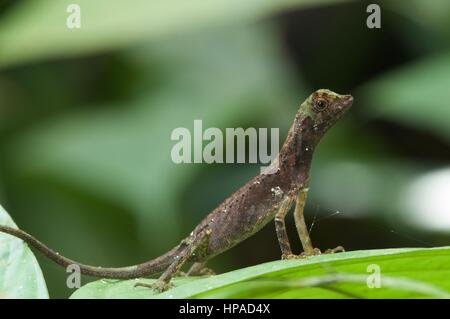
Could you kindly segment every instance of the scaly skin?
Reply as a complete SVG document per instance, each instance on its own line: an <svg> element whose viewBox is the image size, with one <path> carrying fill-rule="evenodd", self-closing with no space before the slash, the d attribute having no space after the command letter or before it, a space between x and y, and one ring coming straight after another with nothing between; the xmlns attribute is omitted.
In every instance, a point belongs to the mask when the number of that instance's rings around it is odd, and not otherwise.
<svg viewBox="0 0 450 319"><path fill-rule="evenodd" d="M351 106L353 99L350 95L340 95L328 90L321 89L313 93L301 104L278 157L267 172L256 176L229 197L201 221L188 237L177 246L163 255L147 262L129 267L117 268L104 268L80 264L56 253L24 231L0 225L0 231L20 238L52 260L64 267L73 264L79 265L82 274L105 278L130 279L161 274L160 278L150 287L163 292L171 287L170 280L177 273L185 262L195 262L188 274L201 273L205 262L251 236L274 218L283 259L300 258L306 256L320 254L320 250L312 246L303 217L303 209L308 188L309 173L314 150L321 138L330 127L334 125ZM292 206L296 200L295 221L304 250L300 256L292 254L283 219ZM326 252L342 251L342 246ZM147 286L143 284L136 285Z"/></svg>

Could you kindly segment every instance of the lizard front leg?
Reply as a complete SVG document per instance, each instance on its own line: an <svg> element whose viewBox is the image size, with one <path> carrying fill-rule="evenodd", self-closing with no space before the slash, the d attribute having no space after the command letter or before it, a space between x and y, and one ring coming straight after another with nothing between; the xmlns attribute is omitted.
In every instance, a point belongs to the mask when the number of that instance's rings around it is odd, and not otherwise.
<svg viewBox="0 0 450 319"><path fill-rule="evenodd" d="M294 215L295 222L298 234L302 244L304 251L300 256L305 256L318 255L322 252L317 248L313 248L312 242L306 225L303 213L307 195L308 188L301 188L298 194ZM345 251L341 245L333 249L328 249L324 252L327 254L332 253L341 252Z"/></svg>
<svg viewBox="0 0 450 319"><path fill-rule="evenodd" d="M308 188L303 188L299 190L297 198L296 205L294 213L294 218L298 234L302 244L305 255L310 255L317 254L313 247L305 221L304 217L304 213L303 213L307 195Z"/></svg>
<svg viewBox="0 0 450 319"><path fill-rule="evenodd" d="M202 230L196 234L190 236L182 241L179 246L174 255L174 261L153 284L149 285L148 284L140 283L135 284L135 287L139 286L151 288L161 292L165 291L172 287L172 285L170 282L173 276L177 274L183 265L195 252L199 247L208 243L211 232L211 228L207 227Z"/></svg>
<svg viewBox="0 0 450 319"><path fill-rule="evenodd" d="M288 196L282 201L277 213L275 217L275 222L276 232L281 251L282 255L282 259L290 259L294 256L291 249L286 229L285 222L285 217L291 208L293 204L294 200L294 196Z"/></svg>

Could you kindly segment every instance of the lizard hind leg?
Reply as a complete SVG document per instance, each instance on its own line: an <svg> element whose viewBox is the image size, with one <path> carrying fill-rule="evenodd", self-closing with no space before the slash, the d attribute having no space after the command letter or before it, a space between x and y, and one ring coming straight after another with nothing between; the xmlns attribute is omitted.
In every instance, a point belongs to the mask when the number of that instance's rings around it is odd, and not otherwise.
<svg viewBox="0 0 450 319"><path fill-rule="evenodd" d="M189 236L181 242L173 257L174 259L172 263L153 284L149 284L139 283L135 284L135 287L139 287L138 286L150 288L160 292L166 291L172 287L171 281L172 277L176 275L184 264L195 252L198 248L208 243L211 232L211 228L207 227L202 230Z"/></svg>
<svg viewBox="0 0 450 319"><path fill-rule="evenodd" d="M209 275L209 276L217 274L214 271L206 266L206 262L195 262L190 268L186 274L188 276L200 276Z"/></svg>

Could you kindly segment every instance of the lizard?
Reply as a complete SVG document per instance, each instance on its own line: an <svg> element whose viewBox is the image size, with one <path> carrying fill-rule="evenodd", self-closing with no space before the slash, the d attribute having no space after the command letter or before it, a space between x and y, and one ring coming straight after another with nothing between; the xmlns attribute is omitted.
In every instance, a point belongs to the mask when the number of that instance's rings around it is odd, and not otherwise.
<svg viewBox="0 0 450 319"><path fill-rule="evenodd" d="M48 247L23 230L0 225L0 231L17 237L58 264L64 267L74 264L79 266L81 274L97 277L119 279L130 279L160 276L152 285L137 283L136 286L146 286L161 292L170 288L172 279L186 262L193 263L186 275L192 275L204 272L208 260L228 250L254 234L271 221L275 220L275 229L281 251L281 259L303 258L309 256L321 254L319 249L313 247L305 221L303 212L309 187L310 168L315 148L328 129L333 126L352 105L354 98L350 95L341 95L326 89L319 89L311 94L300 106L277 157L267 169L253 178L223 201L218 207L214 209L196 226L192 232L175 247L164 254L149 261L127 267L105 268L81 264L63 256ZM294 220L303 249L300 255L293 254L288 237L285 224L285 217L292 207L295 201ZM333 249L329 249L324 253L332 253L344 251L343 247L339 246Z"/></svg>

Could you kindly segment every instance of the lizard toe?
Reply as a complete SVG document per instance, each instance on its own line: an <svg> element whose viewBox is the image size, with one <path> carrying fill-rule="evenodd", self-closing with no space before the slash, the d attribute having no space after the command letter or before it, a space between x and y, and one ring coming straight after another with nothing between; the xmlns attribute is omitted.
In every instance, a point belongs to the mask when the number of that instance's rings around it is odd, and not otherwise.
<svg viewBox="0 0 450 319"><path fill-rule="evenodd" d="M301 259L305 258L305 256L301 254L300 255L290 254L283 254L281 257L282 260L288 260L297 259Z"/></svg>
<svg viewBox="0 0 450 319"><path fill-rule="evenodd" d="M338 246L335 248L331 249L327 249L325 252L325 254L332 254L340 252L345 252L345 250L343 246Z"/></svg>

